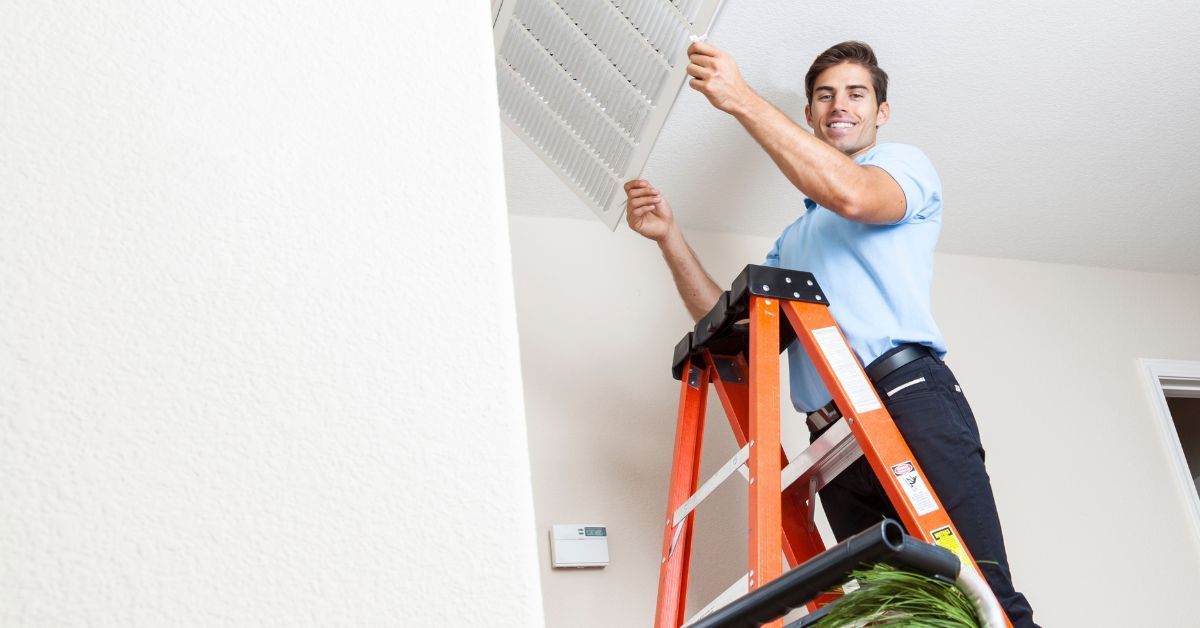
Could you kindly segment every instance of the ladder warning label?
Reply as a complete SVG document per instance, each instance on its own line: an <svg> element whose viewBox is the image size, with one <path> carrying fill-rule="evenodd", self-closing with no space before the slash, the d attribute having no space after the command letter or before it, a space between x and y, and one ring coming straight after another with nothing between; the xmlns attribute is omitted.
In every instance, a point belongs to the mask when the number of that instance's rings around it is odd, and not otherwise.
<svg viewBox="0 0 1200 628"><path fill-rule="evenodd" d="M832 326L813 330L813 336L841 386L845 391L856 412L863 413L882 408L879 400L865 374L843 338L837 327Z"/></svg>
<svg viewBox="0 0 1200 628"><path fill-rule="evenodd" d="M967 558L961 544L952 530L949 525L932 531L931 534L934 540L935 544L953 552L962 561L966 562Z"/></svg>
<svg viewBox="0 0 1200 628"><path fill-rule="evenodd" d="M919 515L924 515L938 509L937 504L928 488L910 460L894 465L890 468L899 482L912 505Z"/></svg>

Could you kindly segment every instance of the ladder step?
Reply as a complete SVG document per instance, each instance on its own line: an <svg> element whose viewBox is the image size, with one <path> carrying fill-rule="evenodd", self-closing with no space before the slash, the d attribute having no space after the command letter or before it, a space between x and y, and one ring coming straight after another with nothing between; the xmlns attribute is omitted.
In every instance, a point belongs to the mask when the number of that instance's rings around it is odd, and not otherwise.
<svg viewBox="0 0 1200 628"><path fill-rule="evenodd" d="M822 488L862 455L862 451L845 418L834 423L815 441L782 470L781 486L784 491L795 482L800 481L802 486L808 485L815 480L810 490L816 491Z"/></svg>

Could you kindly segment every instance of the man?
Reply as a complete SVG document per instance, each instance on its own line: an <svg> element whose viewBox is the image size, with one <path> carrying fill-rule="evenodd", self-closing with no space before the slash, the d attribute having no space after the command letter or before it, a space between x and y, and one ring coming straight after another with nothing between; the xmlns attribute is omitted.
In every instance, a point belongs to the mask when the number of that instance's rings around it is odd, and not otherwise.
<svg viewBox="0 0 1200 628"><path fill-rule="evenodd" d="M844 41L819 55L805 77L808 133L748 87L731 56L709 44L697 41L689 49L689 86L706 96L712 105L736 118L806 198L806 212L783 231L764 264L812 272L829 298L831 310L890 413L1015 627L1035 626L1028 601L1012 585L1001 530L974 416L950 369L941 361L947 349L930 312L933 254L941 223L941 183L927 156L911 146L877 142L877 129L888 121L887 78L868 44ZM649 182L637 179L626 184L628 225L636 232L658 243L689 313L698 320L713 306L723 290L707 275L676 224L669 204ZM839 541L879 521L881 516L898 517L864 458L859 460L820 492L822 504ZM789 348L791 396L796 409L808 414L813 439L828 428L837 408L798 342Z"/></svg>

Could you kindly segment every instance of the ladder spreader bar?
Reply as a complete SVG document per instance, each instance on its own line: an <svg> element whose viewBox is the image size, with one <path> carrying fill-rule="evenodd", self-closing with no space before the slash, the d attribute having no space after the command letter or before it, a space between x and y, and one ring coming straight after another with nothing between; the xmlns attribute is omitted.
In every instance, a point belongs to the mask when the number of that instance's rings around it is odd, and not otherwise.
<svg viewBox="0 0 1200 628"><path fill-rule="evenodd" d="M673 516L672 525L677 527L694 509L739 468L749 460L750 443L742 448L731 458L712 476L686 501L676 510Z"/></svg>
<svg viewBox="0 0 1200 628"><path fill-rule="evenodd" d="M685 626L690 625L702 619L717 610L724 607L734 600L746 595L749 591L749 584L750 574L746 573L738 580L731 585L711 602L686 621Z"/></svg>

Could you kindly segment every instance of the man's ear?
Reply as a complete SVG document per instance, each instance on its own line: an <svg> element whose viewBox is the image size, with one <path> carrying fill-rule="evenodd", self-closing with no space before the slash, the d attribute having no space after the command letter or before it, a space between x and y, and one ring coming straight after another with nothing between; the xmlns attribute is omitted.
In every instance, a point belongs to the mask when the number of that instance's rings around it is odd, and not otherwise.
<svg viewBox="0 0 1200 628"><path fill-rule="evenodd" d="M806 121L810 129L814 128L813 127L813 123L811 113L811 105L806 105L804 109L804 113Z"/></svg>
<svg viewBox="0 0 1200 628"><path fill-rule="evenodd" d="M882 126L890 119L890 106L888 102L880 103L877 119L877 128Z"/></svg>

